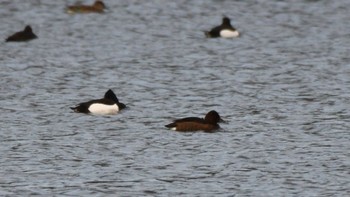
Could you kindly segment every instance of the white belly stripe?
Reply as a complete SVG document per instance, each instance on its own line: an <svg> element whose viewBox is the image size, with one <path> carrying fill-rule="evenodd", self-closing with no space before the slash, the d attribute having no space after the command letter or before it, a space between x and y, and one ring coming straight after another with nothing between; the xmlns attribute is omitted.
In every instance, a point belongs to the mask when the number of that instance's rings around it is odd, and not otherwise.
<svg viewBox="0 0 350 197"><path fill-rule="evenodd" d="M88 109L92 114L107 115L110 115L118 113L119 109L119 108L116 104L112 105L107 105L99 103L96 103L91 105L90 106Z"/></svg>
<svg viewBox="0 0 350 197"><path fill-rule="evenodd" d="M226 30L221 30L220 32L220 36L226 38L238 37L239 36L239 32L238 31Z"/></svg>

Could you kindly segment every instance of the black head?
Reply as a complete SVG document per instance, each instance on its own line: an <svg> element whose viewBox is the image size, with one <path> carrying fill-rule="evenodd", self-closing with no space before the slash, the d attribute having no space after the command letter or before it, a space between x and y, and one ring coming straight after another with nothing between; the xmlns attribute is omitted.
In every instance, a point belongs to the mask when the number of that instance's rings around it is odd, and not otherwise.
<svg viewBox="0 0 350 197"><path fill-rule="evenodd" d="M230 20L228 17L224 16L222 20L222 24L225 25L231 25Z"/></svg>
<svg viewBox="0 0 350 197"><path fill-rule="evenodd" d="M114 101L115 103L119 103L119 101L114 93L110 88L106 93L105 92L104 98L107 99Z"/></svg>
<svg viewBox="0 0 350 197"><path fill-rule="evenodd" d="M208 112L205 117L205 120L211 123L217 124L219 122L223 121L218 113L218 112L215 111L215 110L211 110L213 111Z"/></svg>
<svg viewBox="0 0 350 197"><path fill-rule="evenodd" d="M32 30L31 26L27 25L24 30L24 31L30 33L28 32L32 33Z"/></svg>
<svg viewBox="0 0 350 197"><path fill-rule="evenodd" d="M120 110L126 108L126 105L122 103L120 103L118 99L114 93L110 88L106 93L105 92L104 98L107 99L114 101L118 106Z"/></svg>

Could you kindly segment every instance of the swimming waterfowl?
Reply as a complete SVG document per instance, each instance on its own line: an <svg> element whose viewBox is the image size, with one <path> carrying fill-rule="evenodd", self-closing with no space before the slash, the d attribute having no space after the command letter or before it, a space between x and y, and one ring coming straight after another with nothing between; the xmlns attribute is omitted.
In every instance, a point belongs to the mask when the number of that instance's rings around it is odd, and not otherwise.
<svg viewBox="0 0 350 197"><path fill-rule="evenodd" d="M95 1L93 5L75 5L69 6L66 8L66 12L69 14L80 13L103 13L105 11L106 7L104 3L102 1L98 0L99 1Z"/></svg>
<svg viewBox="0 0 350 197"><path fill-rule="evenodd" d="M238 37L239 36L239 32L231 25L230 20L229 18L225 16L222 20L222 24L213 28L209 31L205 31L205 33L206 37L211 38L215 38L219 37L228 38Z"/></svg>
<svg viewBox="0 0 350 197"><path fill-rule="evenodd" d="M172 130L179 131L200 131L200 130L208 132L216 130L220 128L220 127L217 122L223 121L218 113L214 109L206 114L205 118L189 117L181 119L176 120L172 123L164 126Z"/></svg>
<svg viewBox="0 0 350 197"><path fill-rule="evenodd" d="M71 107L71 109L75 111L74 112L91 114L104 115L109 115L116 114L121 110L125 108L126 108L125 104L119 102L119 100L111 89L110 89L105 93L104 98L100 99L93 100L86 102L78 104L76 107Z"/></svg>
<svg viewBox="0 0 350 197"><path fill-rule="evenodd" d="M37 37L33 32L31 26L27 25L23 31L17 32L10 36L6 39L6 42L22 42L31 40L37 38Z"/></svg>

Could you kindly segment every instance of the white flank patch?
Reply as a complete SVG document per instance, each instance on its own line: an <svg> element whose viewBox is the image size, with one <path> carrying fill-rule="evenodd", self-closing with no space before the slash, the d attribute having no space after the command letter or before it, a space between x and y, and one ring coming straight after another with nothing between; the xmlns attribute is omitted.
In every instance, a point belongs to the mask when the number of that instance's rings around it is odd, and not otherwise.
<svg viewBox="0 0 350 197"><path fill-rule="evenodd" d="M238 31L228 30L221 30L220 32L220 36L224 38L230 38L237 37L239 36L239 32Z"/></svg>
<svg viewBox="0 0 350 197"><path fill-rule="evenodd" d="M172 128L169 129L175 131L176 131L176 127L172 127Z"/></svg>
<svg viewBox="0 0 350 197"><path fill-rule="evenodd" d="M107 105L99 103L94 103L96 104L91 104L89 108L88 109L92 114L105 115L110 115L118 113L119 109L120 108L116 105L118 104L111 105Z"/></svg>
<svg viewBox="0 0 350 197"><path fill-rule="evenodd" d="M66 10L67 15L68 14L74 14L76 13L72 10L68 8Z"/></svg>

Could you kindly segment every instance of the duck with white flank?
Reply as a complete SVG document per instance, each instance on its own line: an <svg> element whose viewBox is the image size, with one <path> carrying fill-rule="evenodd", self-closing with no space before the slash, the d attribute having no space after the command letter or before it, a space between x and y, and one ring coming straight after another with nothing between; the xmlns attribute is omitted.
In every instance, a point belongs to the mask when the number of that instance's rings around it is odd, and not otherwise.
<svg viewBox="0 0 350 197"><path fill-rule="evenodd" d="M229 18L225 16L222 20L222 24L213 28L209 31L205 31L205 33L206 37L211 38L215 38L219 37L228 38L238 37L239 36L239 32L231 25L230 20Z"/></svg>
<svg viewBox="0 0 350 197"><path fill-rule="evenodd" d="M76 107L71 107L71 109L75 111L74 112L91 114L104 115L111 115L116 114L121 110L125 108L126 108L126 104L120 103L114 92L110 89L105 93L104 98L100 99L93 100L86 102L78 104Z"/></svg>

